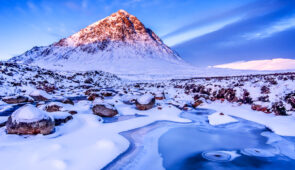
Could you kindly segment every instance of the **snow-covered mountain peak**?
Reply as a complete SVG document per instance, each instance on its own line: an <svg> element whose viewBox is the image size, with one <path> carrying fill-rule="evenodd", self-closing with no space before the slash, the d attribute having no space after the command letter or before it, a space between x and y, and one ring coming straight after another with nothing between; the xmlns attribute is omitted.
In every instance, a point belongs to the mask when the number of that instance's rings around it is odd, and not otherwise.
<svg viewBox="0 0 295 170"><path fill-rule="evenodd" d="M151 43L157 43L162 44L162 43L159 37L149 29L145 28L145 26L134 16L123 10L119 10L118 12L114 13L107 17L90 25L69 37L65 39L60 40L59 42L54 45L59 46L71 46L75 47L89 44L94 43L115 41L131 43L138 43L142 42Z"/></svg>
<svg viewBox="0 0 295 170"><path fill-rule="evenodd" d="M165 45L159 37L151 30L145 27L143 23L136 17L123 10L120 10L107 17L90 25L76 33L49 46L41 47L35 47L21 55L13 58L10 61L21 63L37 65L44 68L62 70L79 71L100 70L118 74L173 74L181 72L185 69L191 69L191 66L184 62L178 55L178 54Z"/></svg>

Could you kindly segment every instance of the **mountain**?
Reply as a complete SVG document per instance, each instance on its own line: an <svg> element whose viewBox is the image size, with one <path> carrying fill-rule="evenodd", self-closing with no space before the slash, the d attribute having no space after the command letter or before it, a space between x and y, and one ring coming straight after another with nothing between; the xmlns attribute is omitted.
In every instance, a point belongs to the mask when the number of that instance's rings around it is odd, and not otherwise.
<svg viewBox="0 0 295 170"><path fill-rule="evenodd" d="M114 13L107 17L90 25L67 38L62 39L58 42L48 46L39 47L35 47L19 56L13 57L10 61L19 63L35 65L48 69L77 71L101 70L119 74L173 74L182 71L191 67L181 59L179 55L164 44L160 38L151 30L147 28L134 16L123 10L119 10L118 12Z"/></svg>

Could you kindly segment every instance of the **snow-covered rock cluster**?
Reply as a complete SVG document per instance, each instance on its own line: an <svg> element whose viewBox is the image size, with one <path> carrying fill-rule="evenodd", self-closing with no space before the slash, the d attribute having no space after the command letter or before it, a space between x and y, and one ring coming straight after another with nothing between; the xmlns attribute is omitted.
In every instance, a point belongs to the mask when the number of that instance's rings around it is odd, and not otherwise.
<svg viewBox="0 0 295 170"><path fill-rule="evenodd" d="M176 89L176 93L175 98L177 98L184 94L192 101L191 105L192 105L206 101L214 102L215 101L227 101L233 103L244 104L251 105L252 109L266 113L274 113L277 115L286 115L290 112L295 110L294 104L295 98L295 90L294 85L295 77L295 73L280 73L276 74L256 75L241 76L225 77L214 77L200 78L181 80L174 80L168 83L168 84ZM190 101L186 99L187 103Z"/></svg>
<svg viewBox="0 0 295 170"><path fill-rule="evenodd" d="M91 87L101 87L99 88L110 87L120 85L121 81L118 77L112 74L100 71L80 72L66 72L45 70L35 66L31 66L23 65L12 63L4 62L0 62L0 97L8 97L2 101L6 101L9 103L17 103L26 102L34 98L36 99L41 96L46 97L42 100L49 99L52 97L44 95L42 91L53 94L57 95L59 94L63 96L78 96L84 93L84 90ZM18 95L22 95L24 97L16 96Z"/></svg>

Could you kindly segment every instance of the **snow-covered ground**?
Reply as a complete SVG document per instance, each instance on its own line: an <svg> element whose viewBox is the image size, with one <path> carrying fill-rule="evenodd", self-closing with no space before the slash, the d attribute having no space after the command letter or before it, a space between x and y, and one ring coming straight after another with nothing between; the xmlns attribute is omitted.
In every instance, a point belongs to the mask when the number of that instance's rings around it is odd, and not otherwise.
<svg viewBox="0 0 295 170"><path fill-rule="evenodd" d="M74 119L59 127L56 127L56 130L53 134L45 136L41 135L29 136L7 135L4 127L0 129L1 133L0 138L0 147L1 151L0 158L1 166L5 169L51 169L99 169L105 166L128 148L129 144L128 140L118 133L145 126L154 122L162 120L180 122L189 122L189 120L178 117L182 110L169 106L163 106L161 110L156 107L147 111L141 111L137 110L133 107L127 107L122 103L118 103L116 106L121 116L133 114L145 115L145 116L112 123L103 123L99 117L92 114L92 111L88 108L83 108L79 104L73 107L74 110L79 110L78 114L74 115Z"/></svg>
<svg viewBox="0 0 295 170"><path fill-rule="evenodd" d="M216 111L205 117L211 125L217 128L224 125L239 123L241 118L257 123L270 129L272 134L264 133L269 139L269 143L275 145L275 141L281 142L278 147L282 147L282 143L288 143L289 149L284 148L284 154L293 159L294 155L288 151L293 147L288 140L286 141L284 136L295 136L293 131L295 123L295 88L294 84L295 78L295 73L286 73L262 75L227 76L219 77L201 77L182 79L144 81L140 80L130 81L105 72L72 72L50 71L36 67L7 63L0 63L1 72L0 79L0 127L0 158L1 169L99 169L106 166L129 148L132 143L121 134L161 121L169 121L181 123L195 124L191 120L180 117L180 113L193 112L198 108L212 109ZM5 122L14 109L29 103L33 109L29 109L31 114L24 114L26 118L32 118L36 115L50 115L57 121L72 116L71 120L65 120L60 124L56 124L54 132L48 135L14 135L6 133ZM118 113L114 118L103 118L93 114L92 107L101 103L109 103L112 109L117 109ZM157 140L168 130L164 129L149 133L144 131L140 134L146 138L142 142L149 146L156 146ZM137 110L133 100L138 100L140 104L145 104L155 96L159 97L162 93L164 99L158 98L153 108L145 111ZM148 157L156 156L155 167L161 167L163 161L155 148L144 158L137 161L142 161L138 166L143 166L149 161ZM252 152L246 149L245 153ZM68 99L73 99L72 104Z"/></svg>

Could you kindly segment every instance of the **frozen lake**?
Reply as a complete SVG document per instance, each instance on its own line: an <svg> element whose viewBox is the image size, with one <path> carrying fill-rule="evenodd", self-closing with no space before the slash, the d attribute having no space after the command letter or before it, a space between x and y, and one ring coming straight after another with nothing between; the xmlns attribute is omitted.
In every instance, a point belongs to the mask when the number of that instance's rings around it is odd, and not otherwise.
<svg viewBox="0 0 295 170"><path fill-rule="evenodd" d="M167 169L176 170L199 169L254 169L295 169L294 144L295 138L278 136L265 127L255 123L241 119L237 122L224 125L213 126L208 123L207 115L213 112L212 110L202 110L200 109L196 111L183 112L182 117L191 119L193 123L177 123L160 121L152 124L145 127L122 133L128 140L132 143L128 150L111 163L104 169L111 169L115 168L124 169Z"/></svg>

